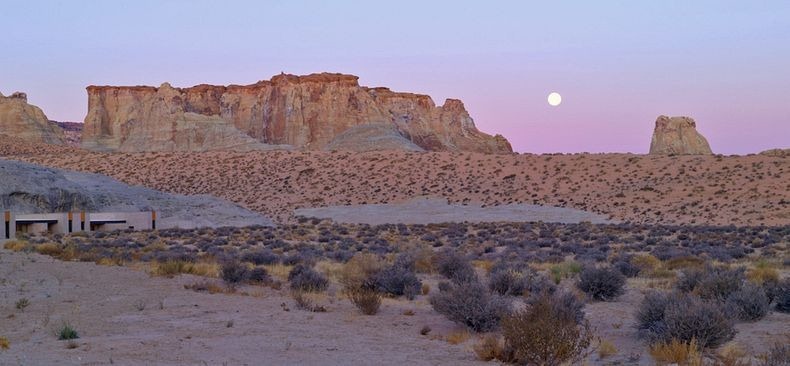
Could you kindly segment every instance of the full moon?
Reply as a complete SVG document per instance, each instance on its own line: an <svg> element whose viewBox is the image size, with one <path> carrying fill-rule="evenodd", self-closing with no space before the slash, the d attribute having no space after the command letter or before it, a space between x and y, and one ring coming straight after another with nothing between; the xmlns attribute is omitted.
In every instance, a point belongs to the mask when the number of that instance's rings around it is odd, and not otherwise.
<svg viewBox="0 0 790 366"><path fill-rule="evenodd" d="M556 92L553 92L548 95L548 101L549 105L553 106L557 106L561 104L562 100L562 98L560 94Z"/></svg>

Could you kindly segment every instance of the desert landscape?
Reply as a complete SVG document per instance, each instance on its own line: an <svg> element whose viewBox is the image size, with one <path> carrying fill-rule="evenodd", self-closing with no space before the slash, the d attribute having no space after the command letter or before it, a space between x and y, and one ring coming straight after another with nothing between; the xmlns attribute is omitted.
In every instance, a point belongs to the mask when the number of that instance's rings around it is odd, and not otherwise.
<svg viewBox="0 0 790 366"><path fill-rule="evenodd" d="M790 366L790 153L786 103L765 104L790 90L775 90L758 98L749 91L775 88L787 72L757 57L750 61L719 55L748 33L784 51L786 36L765 17L781 17L785 7L774 2L737 8L726 5L708 20L715 26L655 32L670 17L684 18L705 8L697 4L677 5L689 14L665 5L583 5L569 11L560 5L508 3L495 15L482 3L450 8L420 2L421 16L382 4L273 4L237 2L248 14L229 13L220 3L95 5L44 3L12 5L11 35L0 39L0 49L16 50L0 61L0 92L0 307L0 365L593 365ZM60 31L29 34L37 43L21 43L24 18L43 29L63 21ZM552 20L561 26L551 44L533 37ZM38 56L37 50L74 56L60 64ZM608 16L621 11L639 27ZM282 69L312 70L298 74L273 71ZM451 30L463 43L444 36Z"/></svg>

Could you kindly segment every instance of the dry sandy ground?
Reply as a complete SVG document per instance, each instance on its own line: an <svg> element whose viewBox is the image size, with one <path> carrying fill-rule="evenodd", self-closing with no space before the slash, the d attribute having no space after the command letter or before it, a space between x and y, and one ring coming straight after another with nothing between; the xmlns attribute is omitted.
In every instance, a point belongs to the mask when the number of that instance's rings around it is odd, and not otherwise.
<svg viewBox="0 0 790 366"><path fill-rule="evenodd" d="M49 166L105 174L130 184L141 185L168 192L186 194L209 194L229 200L281 222L293 220L293 209L339 205L401 202L419 196L443 197L454 203L478 202L487 205L521 203L568 207L612 216L616 219L644 223L740 225L790 225L790 158L759 155L723 157L719 156L654 156L626 154L520 155L491 155L468 153L413 153L393 151L363 153L278 151L241 153L221 152L189 153L95 153L68 147L23 143L4 136L0 141L0 156Z"/></svg>
<svg viewBox="0 0 790 366"><path fill-rule="evenodd" d="M446 199L418 198L400 203L334 206L318 208L295 209L295 215L300 216L327 219L341 223L356 223L373 225L392 224L419 224L461 222L533 222L570 223L589 222L594 224L613 223L606 216L568 208L520 204L512 204L483 207L473 204L464 205L458 204L448 204Z"/></svg>
<svg viewBox="0 0 790 366"><path fill-rule="evenodd" d="M0 365L108 365L250 365L289 364L322 365L332 364L443 365L477 364L472 348L479 338L473 337L457 346L449 344L444 337L462 329L432 311L424 295L413 301L385 299L380 313L374 316L362 316L342 296L325 295L317 301L329 309L325 314L298 310L283 290L254 287L240 289L250 295L204 294L184 289L183 285L200 281L196 276L182 276L171 279L150 276L143 271L129 268L100 266L91 263L61 262L45 256L0 250L0 335L9 338L11 348L0 352ZM617 302L588 304L585 311L600 337L616 344L619 353L603 360L592 354L588 360L590 365L621 364L652 365L652 361L633 327L633 313L642 296L639 286L630 281L628 291ZM790 315L773 313L758 323L740 323L734 343L753 354L765 352L772 344L790 338ZM64 322L72 324L80 334L76 348L68 349L66 341L58 341L54 333ZM20 297L30 299L30 305L21 312L13 306ZM426 325L433 329L428 336L419 335L419 330ZM437 278L426 280L435 290ZM403 315L406 310L414 311L414 316Z"/></svg>
<svg viewBox="0 0 790 366"><path fill-rule="evenodd" d="M451 345L445 341L420 335L419 330L425 325L431 326L433 334L451 331L455 326L427 308L427 304L417 305L387 300L377 316L362 316L344 299L339 297L331 304L325 300L328 313L313 313L295 309L293 300L272 289L260 289L251 296L199 293L184 289L182 285L198 281L195 277L183 276L173 279L158 278L130 268L98 266L92 263L59 262L49 257L0 251L0 335L9 338L10 349L0 352L0 365L107 365L281 365L286 364L325 365L329 364L452 365L478 363L464 345ZM66 341L58 341L54 333L65 321L72 323L80 335L77 348L68 350ZM14 302L23 297L29 299L31 305L22 311L15 309ZM415 316L401 314L407 309L415 309ZM145 310L137 309L140 303L145 304ZM283 302L291 311L283 311Z"/></svg>

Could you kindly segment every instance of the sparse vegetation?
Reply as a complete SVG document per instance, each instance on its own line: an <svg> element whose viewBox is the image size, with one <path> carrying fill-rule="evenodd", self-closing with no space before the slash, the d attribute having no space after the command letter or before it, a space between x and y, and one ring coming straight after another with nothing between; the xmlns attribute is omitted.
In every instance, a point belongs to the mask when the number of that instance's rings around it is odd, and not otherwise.
<svg viewBox="0 0 790 366"><path fill-rule="evenodd" d="M61 327L59 328L58 333L58 339L61 340L70 340L79 338L79 336L77 332L71 324L67 323L63 323Z"/></svg>
<svg viewBox="0 0 790 366"><path fill-rule="evenodd" d="M381 304L381 296L377 291L363 288L358 288L354 289L350 289L346 292L349 299L364 315L375 315L378 311Z"/></svg>
<svg viewBox="0 0 790 366"><path fill-rule="evenodd" d="M588 322L583 319L579 320L574 314L562 310L556 295L544 293L535 298L526 309L518 310L507 316L503 323L503 334L507 345L512 348L514 357L517 362L523 364L550 365L558 365L568 362L579 362L586 355L586 351L594 339L592 330Z"/></svg>
<svg viewBox="0 0 790 366"><path fill-rule="evenodd" d="M502 317L506 315L510 308L510 302L498 295L491 294L479 281L473 281L457 284L447 284L445 289L440 288L439 293L433 294L430 298L430 303L437 312L444 315L451 320L464 325L476 332L484 332L493 330L499 327L499 323Z"/></svg>
<svg viewBox="0 0 790 366"><path fill-rule="evenodd" d="M615 269L606 267L588 267L583 269L579 275L578 288L593 299L601 301L610 301L615 299L624 293L625 276Z"/></svg>

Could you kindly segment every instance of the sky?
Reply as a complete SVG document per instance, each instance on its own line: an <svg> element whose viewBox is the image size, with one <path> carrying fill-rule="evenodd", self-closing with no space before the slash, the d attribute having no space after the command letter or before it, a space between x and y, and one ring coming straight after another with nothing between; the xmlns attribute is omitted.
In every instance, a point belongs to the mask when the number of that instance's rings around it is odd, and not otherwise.
<svg viewBox="0 0 790 366"><path fill-rule="evenodd" d="M361 84L430 95L439 106L448 98L462 99L480 131L505 135L518 152L647 152L655 120L660 115L691 115L716 154L746 154L777 147L790 148L790 1L706 0L684 1L459 1L174 1L42 1L4 1L0 18L0 91L5 95L21 90L54 121L82 121L87 111L86 85L158 85L166 81L181 88L198 84L250 84L281 73L343 72L359 76ZM564 98L559 107L549 107L546 98L554 90Z"/></svg>

